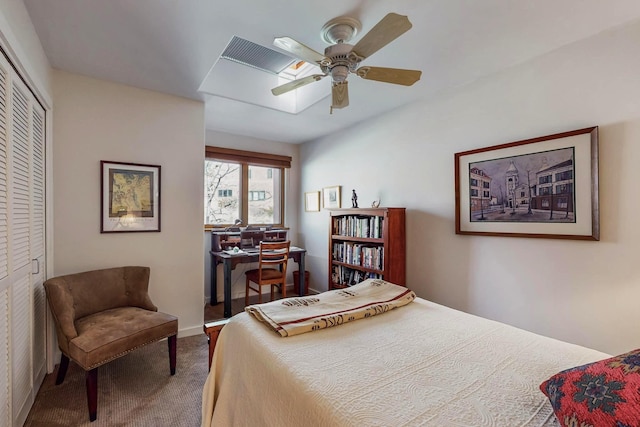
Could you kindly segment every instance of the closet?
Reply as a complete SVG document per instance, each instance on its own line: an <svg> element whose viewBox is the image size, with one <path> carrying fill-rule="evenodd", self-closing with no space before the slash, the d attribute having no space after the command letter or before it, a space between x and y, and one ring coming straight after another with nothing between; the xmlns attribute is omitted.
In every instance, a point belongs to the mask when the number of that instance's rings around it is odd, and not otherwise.
<svg viewBox="0 0 640 427"><path fill-rule="evenodd" d="M45 111L0 50L0 377L0 426L22 426L33 403L36 394L46 373L46 300L43 285L45 274Z"/></svg>

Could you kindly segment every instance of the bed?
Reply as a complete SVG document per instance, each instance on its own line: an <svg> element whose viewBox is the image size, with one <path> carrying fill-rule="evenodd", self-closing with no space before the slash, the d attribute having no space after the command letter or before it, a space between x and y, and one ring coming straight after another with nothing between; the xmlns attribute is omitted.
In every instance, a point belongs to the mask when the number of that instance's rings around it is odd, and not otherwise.
<svg viewBox="0 0 640 427"><path fill-rule="evenodd" d="M540 390L541 383L565 369L609 358L605 353L542 336L500 323L468 314L417 297L409 304L378 315L328 328L284 338L246 312L232 317L220 332L203 393L203 426L506 426L548 426L571 425L571 418L559 423L549 399Z"/></svg>

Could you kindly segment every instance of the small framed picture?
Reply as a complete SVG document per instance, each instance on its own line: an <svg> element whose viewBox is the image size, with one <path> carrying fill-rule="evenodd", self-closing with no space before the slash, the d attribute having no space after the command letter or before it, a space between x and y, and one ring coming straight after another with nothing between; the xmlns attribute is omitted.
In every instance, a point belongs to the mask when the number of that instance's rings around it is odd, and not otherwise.
<svg viewBox="0 0 640 427"><path fill-rule="evenodd" d="M160 232L160 166L129 163L122 163L107 161L101 161L101 233L124 232Z"/></svg>
<svg viewBox="0 0 640 427"><path fill-rule="evenodd" d="M332 187L327 187L323 188L323 208L328 209L341 208L341 186L334 186Z"/></svg>
<svg viewBox="0 0 640 427"><path fill-rule="evenodd" d="M312 192L305 192L305 212L316 212L320 210L320 191L314 191Z"/></svg>

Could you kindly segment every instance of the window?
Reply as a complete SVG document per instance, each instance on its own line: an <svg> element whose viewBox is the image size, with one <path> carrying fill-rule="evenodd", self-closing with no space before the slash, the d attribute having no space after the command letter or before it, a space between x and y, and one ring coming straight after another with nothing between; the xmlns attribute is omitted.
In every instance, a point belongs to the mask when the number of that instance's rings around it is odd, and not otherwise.
<svg viewBox="0 0 640 427"><path fill-rule="evenodd" d="M561 172L556 174L556 181L560 181L571 180L573 177L572 170L566 170L568 171Z"/></svg>
<svg viewBox="0 0 640 427"><path fill-rule="evenodd" d="M477 197L478 195L478 190L476 189L471 189L471 196Z"/></svg>
<svg viewBox="0 0 640 427"><path fill-rule="evenodd" d="M550 175L546 175L544 176L540 176L539 179L539 184L551 183L552 181L552 176Z"/></svg>
<svg viewBox="0 0 640 427"><path fill-rule="evenodd" d="M250 191L249 194L249 200L252 201L266 200L266 191Z"/></svg>
<svg viewBox="0 0 640 427"><path fill-rule="evenodd" d="M290 167L291 157L207 146L205 150L205 204L204 221L206 226L229 226L240 220L242 225L284 225L284 192L285 170Z"/></svg>
<svg viewBox="0 0 640 427"><path fill-rule="evenodd" d="M471 178L470 181L470 185L475 187L475 186L479 185L476 183L478 182L477 179L473 178Z"/></svg>

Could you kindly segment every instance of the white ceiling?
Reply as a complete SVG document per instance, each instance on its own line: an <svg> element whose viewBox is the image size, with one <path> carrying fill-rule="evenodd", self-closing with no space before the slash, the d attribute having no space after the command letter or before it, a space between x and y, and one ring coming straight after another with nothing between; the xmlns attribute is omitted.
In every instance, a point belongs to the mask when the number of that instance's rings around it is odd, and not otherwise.
<svg viewBox="0 0 640 427"><path fill-rule="evenodd" d="M290 143L301 143L339 130L417 100L424 100L438 93L473 81L605 30L640 18L640 0L400 0L396 1L360 0L287 1L283 0L24 0L48 58L54 68L138 87L205 101L207 129ZM364 61L363 65L423 70L422 79L410 87L364 80L354 75L349 76L350 107L329 113L330 96L297 114L291 114L233 99L233 88L239 93L250 85L251 74L243 71L225 73L223 85L229 89L222 97L203 93L197 90L234 34L271 49L274 37L289 36L321 53L326 46L320 35L322 25L336 17L346 15L362 21L362 32L350 43L354 43L389 12L407 15L413 25L412 29ZM299 92L315 85L325 85L328 96L330 89L330 78L299 88ZM254 84L252 90L264 91L269 97L272 86Z"/></svg>

